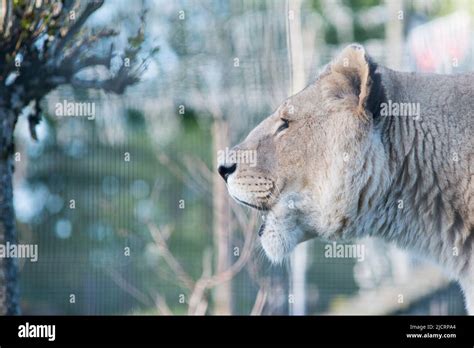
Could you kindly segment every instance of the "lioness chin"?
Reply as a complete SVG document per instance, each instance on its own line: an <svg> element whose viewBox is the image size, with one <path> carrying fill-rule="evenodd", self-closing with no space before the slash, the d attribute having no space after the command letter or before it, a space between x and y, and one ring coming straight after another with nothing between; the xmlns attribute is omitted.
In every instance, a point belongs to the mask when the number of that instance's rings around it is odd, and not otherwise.
<svg viewBox="0 0 474 348"><path fill-rule="evenodd" d="M328 240L351 240L366 236L378 237L433 260L461 284L469 313L474 314L474 162L473 155L474 75L443 75L397 72L373 63L360 45L350 45L325 67L314 82L279 106L276 111L257 126L242 143L231 149L236 153L255 151L257 163L220 163L218 170L226 182L230 195L240 203L264 211L265 219L259 233L263 248L272 262L279 263L300 242L316 237Z"/></svg>

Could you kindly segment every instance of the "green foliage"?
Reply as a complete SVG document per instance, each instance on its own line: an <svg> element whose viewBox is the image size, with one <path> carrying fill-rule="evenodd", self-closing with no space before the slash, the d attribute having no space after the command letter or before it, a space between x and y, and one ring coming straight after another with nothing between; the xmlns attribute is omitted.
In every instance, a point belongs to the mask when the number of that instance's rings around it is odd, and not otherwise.
<svg viewBox="0 0 474 348"><path fill-rule="evenodd" d="M374 6L378 6L382 4L384 0L343 0L342 3L354 11L359 11L365 9L367 9Z"/></svg>
<svg viewBox="0 0 474 348"><path fill-rule="evenodd" d="M375 39L383 39L385 35L385 27L382 25L367 27L356 18L358 14L375 6L379 6L383 4L383 0L345 0L341 3L348 8L353 13L352 17L354 20L352 26L352 30L354 34L352 41L363 43L368 40ZM324 40L327 44L336 45L341 44L341 40L338 36L338 29L335 24L330 21L327 16L323 13L331 9L324 8L321 0L312 0L311 3L312 8L321 15L321 19L323 20Z"/></svg>

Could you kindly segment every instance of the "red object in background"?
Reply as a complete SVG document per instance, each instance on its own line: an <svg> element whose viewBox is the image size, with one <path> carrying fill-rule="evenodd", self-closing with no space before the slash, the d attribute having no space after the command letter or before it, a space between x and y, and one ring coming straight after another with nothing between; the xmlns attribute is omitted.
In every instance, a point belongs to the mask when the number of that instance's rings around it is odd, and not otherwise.
<svg viewBox="0 0 474 348"><path fill-rule="evenodd" d="M412 30L408 37L408 48L419 71L429 72L449 73L466 59L470 46L470 16L462 12L457 12L448 16L440 18L419 26Z"/></svg>

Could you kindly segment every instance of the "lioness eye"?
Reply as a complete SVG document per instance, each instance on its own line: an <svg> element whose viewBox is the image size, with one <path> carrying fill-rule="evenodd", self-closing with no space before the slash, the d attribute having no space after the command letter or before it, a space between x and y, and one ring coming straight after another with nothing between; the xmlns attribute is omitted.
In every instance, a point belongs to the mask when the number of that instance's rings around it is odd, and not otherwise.
<svg viewBox="0 0 474 348"><path fill-rule="evenodd" d="M286 119L281 119L282 123L283 122L277 130L277 133L283 131L283 130L288 128L289 126L289 121Z"/></svg>

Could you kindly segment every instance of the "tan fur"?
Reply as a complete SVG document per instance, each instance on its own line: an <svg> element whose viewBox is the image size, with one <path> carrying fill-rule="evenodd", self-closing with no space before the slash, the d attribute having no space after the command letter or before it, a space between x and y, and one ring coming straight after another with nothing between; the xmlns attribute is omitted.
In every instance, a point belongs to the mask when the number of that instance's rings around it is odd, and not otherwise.
<svg viewBox="0 0 474 348"><path fill-rule="evenodd" d="M365 56L365 51L360 47L354 49L355 46L347 46L335 60L331 66L331 70L333 74L340 73L343 79L349 77L358 81L361 89L359 95L359 100L356 113L365 118L366 117L365 106L371 85L371 82L369 76L369 66ZM334 87L336 88L340 85L336 83Z"/></svg>
<svg viewBox="0 0 474 348"><path fill-rule="evenodd" d="M378 66L376 73L381 79L381 84L375 86L366 54L361 46L351 45L323 70L315 82L299 93L286 100L277 110L254 129L243 142L235 147L235 151L257 151L257 166L250 166L245 163L237 163L237 168L227 179L229 193L238 201L262 209L266 217L261 237L262 246L272 262L280 262L299 242L316 237L332 240L351 240L366 236L378 237L432 260L445 269L450 276L459 280L464 291L470 313L474 313L474 165L473 144L474 78L473 74L455 76L400 73ZM407 117L374 115L374 110L369 110L369 97L383 87L385 99L400 105L412 102L419 105L420 114ZM282 119L289 119L289 127L278 132L283 123Z"/></svg>

